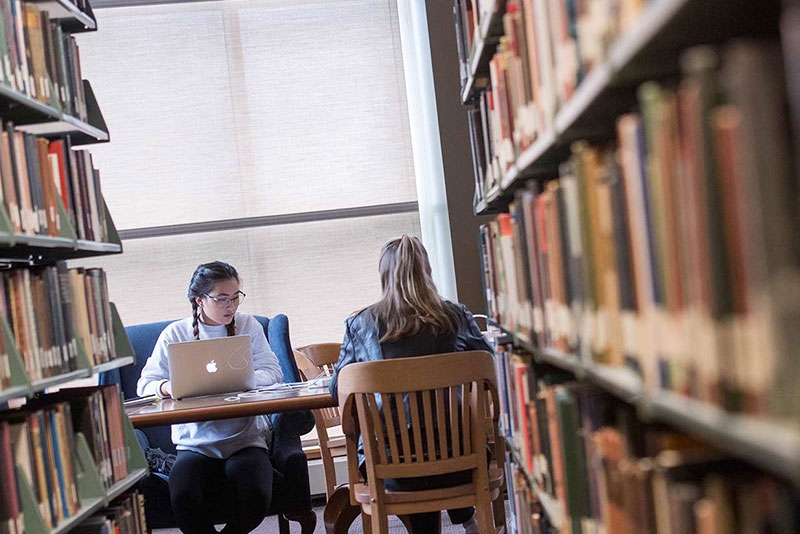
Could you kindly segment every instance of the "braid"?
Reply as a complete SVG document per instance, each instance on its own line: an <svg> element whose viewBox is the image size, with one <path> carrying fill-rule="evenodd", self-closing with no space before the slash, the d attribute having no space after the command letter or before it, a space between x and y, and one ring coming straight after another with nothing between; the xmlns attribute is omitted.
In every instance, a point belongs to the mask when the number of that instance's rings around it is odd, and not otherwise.
<svg viewBox="0 0 800 534"><path fill-rule="evenodd" d="M193 313L193 319L192 323L193 329L194 339L197 340L199 339L199 311L197 303L193 301L192 303Z"/></svg>
<svg viewBox="0 0 800 534"><path fill-rule="evenodd" d="M234 318L232 318L231 322L226 325L227 332L227 336L234 336L235 334L235 315Z"/></svg>

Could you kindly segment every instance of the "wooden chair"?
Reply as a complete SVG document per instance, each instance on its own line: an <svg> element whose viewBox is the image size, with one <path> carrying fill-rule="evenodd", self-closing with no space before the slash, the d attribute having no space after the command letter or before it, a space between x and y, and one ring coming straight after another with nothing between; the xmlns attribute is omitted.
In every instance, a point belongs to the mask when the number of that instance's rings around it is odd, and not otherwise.
<svg viewBox="0 0 800 534"><path fill-rule="evenodd" d="M499 403L492 355L484 351L469 351L436 355L350 364L339 371L338 392L343 430L346 438L351 503L361 508L365 531L384 533L388 530L388 515L403 515L475 506L480 533L501 532L505 526L502 498L504 442L498 431ZM472 472L472 482L449 488L396 492L386 490L384 480L454 473L467 470ZM361 437L365 459L366 478L360 473L357 453Z"/></svg>
<svg viewBox="0 0 800 534"><path fill-rule="evenodd" d="M320 447L320 453L324 470L326 489L326 498L330 499L336 487L336 476L334 458L347 456L344 436L329 436L329 430L340 426L340 415L338 407L317 410L313 410ZM298 367L307 380L313 379L323 371L327 371L332 375L334 365L338 359L341 345L337 343L317 343L294 349L295 359Z"/></svg>

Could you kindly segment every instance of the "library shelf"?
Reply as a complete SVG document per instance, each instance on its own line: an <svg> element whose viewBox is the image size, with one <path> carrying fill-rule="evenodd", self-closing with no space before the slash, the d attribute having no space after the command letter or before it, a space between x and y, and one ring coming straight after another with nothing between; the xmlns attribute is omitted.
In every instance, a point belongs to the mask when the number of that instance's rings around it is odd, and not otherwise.
<svg viewBox="0 0 800 534"><path fill-rule="evenodd" d="M81 507L76 514L62 521L54 528L50 532L50 534L60 534L67 533L78 525L84 520L93 514L106 506L106 502L104 498L100 497L95 497L82 502Z"/></svg>
<svg viewBox="0 0 800 534"><path fill-rule="evenodd" d="M584 363L585 374L588 380L617 397L631 404L638 405L645 397L644 388L640 377L630 369L626 368L618 368L592 363Z"/></svg>
<svg viewBox="0 0 800 534"><path fill-rule="evenodd" d="M30 234L16 234L14 238L14 246L19 248L17 250L24 250L23 254L29 254L29 251L41 248L47 249L60 248L70 249L74 247L74 240L67 237L56 237L44 235Z"/></svg>
<svg viewBox="0 0 800 534"><path fill-rule="evenodd" d="M0 112L5 120L11 120L19 130L43 136L53 136L74 135L77 139L74 145L103 142L109 141L109 133L101 128L85 122L75 117L64 114L56 108L45 104L5 85L0 85Z"/></svg>
<svg viewBox="0 0 800 534"><path fill-rule="evenodd" d="M83 134L88 139L84 142L74 144L85 144L89 142L95 143L109 141L109 133L69 115L60 114L56 119L51 121L24 125L20 125L18 129L40 136L58 136L68 134Z"/></svg>
<svg viewBox="0 0 800 534"><path fill-rule="evenodd" d="M659 134L671 128L655 122L652 105L656 89L663 89L669 99L681 90L686 99L696 95L691 91L692 76L702 69L712 90L732 92L724 102L729 109L721 110L717 117L713 117L714 134L729 134L737 143L736 148L748 152L747 142L753 144L753 152L761 156L760 145L768 143L759 137L759 132L744 128L740 131L724 121L739 115L725 115L724 111L738 111L748 118L761 112L760 101L776 100L782 105L785 96L791 102L798 91L789 86L787 95L766 91L762 100L754 87L748 95L752 102L730 88L743 82L729 74L733 70L739 71L743 64L726 63L729 58L757 48L760 55L747 57L757 63L768 55L778 59L778 41L795 37L797 27L785 28L788 6L796 7L796 2L737 0L657 0L641 3L641 10L629 18L611 21L612 14L598 12L593 20L591 13L566 0L551 3L538 0L521 0L517 6L521 15L509 13L504 25L509 31L508 48L505 39L499 38L498 58L487 60L492 69L485 91L491 91L492 100L475 88L468 101L461 93L463 104L469 104L470 132L473 150L483 150L481 157L472 158L476 184L492 183L492 190L477 192L474 212L478 215L501 213L501 217L481 225L481 261L491 266L483 270L487 305L506 320L508 330L490 320L491 327L500 330L509 340L499 343L512 345L519 350L498 349L498 359L505 367L498 371L501 381L519 380L523 386L508 386L517 398L507 397L506 402L516 418L530 417L529 427L543 424L535 419L544 412L550 419L545 423L552 427L552 410L561 419L555 427L565 429L580 442L589 438L585 427L573 425L576 419L584 415L583 408L593 400L581 395L605 392L598 397L615 410L614 417L602 415L603 425L616 434L600 434L603 450L583 451L595 461L617 455L611 448L628 439L624 432L633 421L643 424L643 432L657 434L666 429L668 435L691 436L723 455L744 471L768 482L777 492L786 491L784 496L794 496L800 488L800 423L762 412L754 413L729 411L706 398L705 384L695 385L697 377L679 374L696 368L674 358L676 372L672 375L672 347L665 343L659 352L665 356L649 364L663 366L655 370L645 366L643 371L634 367L637 363L631 359L630 367L618 367L595 361L587 347L604 335L578 329L583 340L581 349L571 351L536 346L536 340L514 331L513 324L536 318L535 312L547 312L548 298L561 303L587 297L602 310L605 305L613 311L630 308L630 291L622 296L612 277L625 276L630 280L634 269L656 265L659 272L652 277L662 276L665 268L644 251L648 245L650 255L663 254L663 245L653 245L651 241L662 237L648 225L654 220L674 234L691 233L686 226L677 225L679 232L670 226L674 221L663 214L672 198L653 200L658 195L674 194L682 200L671 188L680 189L681 194L687 192L683 167L671 166L663 175L639 165L654 165L664 153L672 157L675 146L651 148L644 143L663 138ZM578 518L600 519L594 510L582 510L584 496L578 496L573 517L559 517L559 513L568 514L569 495L566 503L557 501L553 496L539 491L535 477L525 469L535 458L519 456L529 444L523 444L522 435L507 436L507 441L520 443L521 451L509 443L508 461L515 478L514 484L508 483L509 495L515 492L514 486L523 487L524 493L514 505L523 514L516 514L519 530L526 533L531 518L523 500L538 501L551 523L562 522L565 529ZM712 171L701 186L709 188L719 186L715 178L728 178L727 172L738 175L736 164L746 169L741 174L748 173L748 193L766 184L770 172L750 169L744 159L731 158L730 166ZM736 405L738 393L752 394L761 403L764 385L752 386L746 383L748 377L734 376L733 384L722 384L724 402ZM717 356L700 342L692 341L693 346L680 349L680 357L700 367ZM557 22L538 35L542 18L536 19L532 29L529 22L536 17L551 15L554 7L567 22L562 29ZM730 204L729 199L713 197L709 192L702 209L723 211ZM630 473L645 472L650 461L660 461L657 452L649 456L627 452L624 459L644 458L648 459ZM722 483L736 491L748 491L750 482L727 476ZM598 22L607 25L593 30L605 32L599 36L587 30L582 37L581 31L570 24ZM734 223L714 221L725 232L726 245L735 248L740 242L730 243ZM629 139L619 136L617 120L625 116L620 127L623 131L636 121L637 146L628 128ZM638 149L636 162L622 161L614 146L632 152L631 147ZM781 398L777 402L785 402L786 406L768 408L775 413L796 413L796 406ZM713 496L702 487L706 474L698 472L692 486L700 489L698 495ZM566 338L565 329L556 316L552 337L557 340ZM792 76L791 67L776 61L775 80L782 74ZM722 275L712 273L718 290L727 291L726 282L736 291L738 287L728 281L720 282ZM524 398L527 389L554 394L555 401L550 397ZM716 335L728 335L726 342L768 342L749 338L743 341L726 331ZM769 280L758 279L759 283L770 283L783 265L770 265ZM551 382L592 386L551 390ZM682 288L664 289L659 297L681 295ZM641 197L657 206L652 213L639 205ZM787 366L797 362L784 360L786 347L781 346L780 354L774 356ZM506 167L500 176L486 171L487 165L497 169L498 163ZM776 217L763 223L765 227L793 219ZM784 42L785 63L789 63L794 51ZM791 125L775 120L776 130L785 133ZM680 108L681 113L705 111L706 101L696 109ZM788 170L782 174L776 171L776 178L797 179ZM611 255L620 252L638 255L637 260ZM636 215L635 220L617 215L627 209ZM700 242L696 248L702 253L715 248ZM696 54L707 52L706 63L695 62ZM693 125L693 115L681 115L675 122L682 120ZM681 207L668 214L676 220L682 216ZM703 400L682 394L696 389ZM728 138L714 139L716 147L728 147L724 143ZM590 327L614 328L599 320ZM635 230L644 237L633 242L630 233ZM625 298L628 304L623 305L605 298ZM587 469L578 460L571 466L579 471ZM617 486L597 489L599 493L619 490ZM736 270L738 264L732 267L720 261L720 269ZM688 239L681 236L674 241L682 247ZM716 102L707 106L712 113L719 109ZM595 287L602 287L606 294L594 294ZM780 300L781 306L788 305L788 298L795 300L794 296ZM639 177L642 183L642 191L635 190ZM721 316L736 315L723 308ZM741 225L755 221L758 227L760 220L746 219ZM778 133L776 143L782 146L783 137ZM586 47L581 54L582 38L586 38ZM516 146L513 153L508 150L508 142ZM599 164L590 158L608 158ZM530 305L534 314L531 318L525 305ZM517 427L511 422L513 433L526 426ZM677 99L667 104L692 102ZM728 376L721 374L712 378L725 380ZM607 222L607 226L598 231L595 224L602 225ZM726 396L729 385L733 394L730 399ZM641 350L643 359L650 356L646 350ZM629 520L637 521L630 512L626 510ZM667 508L671 513L676 509L670 502ZM723 184L721 195L730 194ZM651 172L656 178L640 178ZM560 181L545 184L543 180L556 179ZM583 484L582 478L574 478L575 484ZM751 235L761 237L757 227ZM566 272L563 280L556 274L562 271ZM775 318L777 329L785 327ZM691 519L693 511L689 510L684 516ZM586 290L586 284L597 284L590 290ZM549 437L534 438L549 443ZM709 237L719 243L720 235ZM595 498L603 493L592 494L586 498ZM705 125L705 116L696 123ZM576 252L577 245L582 245L582 250ZM724 164L730 163L718 155ZM697 273L706 274L699 267ZM793 148L797 149L796 135ZM603 182L600 188L594 182ZM674 387L675 391L661 388ZM590 174L596 171L606 174ZM658 337L656 343L664 342Z"/></svg>
<svg viewBox="0 0 800 534"><path fill-rule="evenodd" d="M533 354L534 358L541 362L547 363L566 371L571 372L577 376L581 377L585 375L583 366L580 360L576 355L552 349L537 349L525 342L525 345L520 345Z"/></svg>
<svg viewBox="0 0 800 534"><path fill-rule="evenodd" d="M499 186L499 191L505 192L508 191L510 186L516 182L520 172L520 168L524 168L519 163L515 162L504 172L500 179Z"/></svg>
<svg viewBox="0 0 800 534"><path fill-rule="evenodd" d="M489 213L501 208L492 204L500 204L516 187L516 182L528 178L556 173L558 162L565 159L563 155L573 141L586 138L611 139L614 135L614 118L628 111L635 103L635 92L630 89L648 78L671 76L678 72L678 57L683 49L699 42L723 40L741 33L758 34L767 30L764 20L770 17L745 0L726 2L722 0L656 0L648 4L631 30L617 37L611 45L605 58L591 69L578 84L573 95L555 114L552 129L540 132L535 142L518 156L513 166L502 176L498 193L490 198L486 194L486 207L479 214ZM726 12L723 17L710 17L701 15L715 9Z"/></svg>
<svg viewBox="0 0 800 534"><path fill-rule="evenodd" d="M57 19L65 29L72 33L76 33L88 31L97 31L97 26L96 21L91 11L91 7L87 4L88 13L79 9L78 6L68 0L33 0L40 8L48 11L51 19Z"/></svg>
<svg viewBox="0 0 800 534"><path fill-rule="evenodd" d="M148 468L146 467L134 468L125 479L114 484L107 492L107 500L110 501L121 495L130 489L141 479L148 475Z"/></svg>
<svg viewBox="0 0 800 534"><path fill-rule="evenodd" d="M681 430L749 463L788 481L800 488L800 428L787 422L767 420L750 415L726 411L714 405L668 390L647 391L638 375L630 369L607 366L589 361L575 354L548 348L535 347L524 337L510 333L492 321L491 325L510 339L512 344L531 354L535 362L548 364L574 374L577 380L589 383L636 407L642 420L663 423Z"/></svg>
<svg viewBox="0 0 800 534"><path fill-rule="evenodd" d="M607 62L594 67L579 84L572 96L559 111L555 118L555 131L558 136L566 136L570 130L595 102L600 102L604 91L610 87L613 74L611 64Z"/></svg>
<svg viewBox="0 0 800 534"><path fill-rule="evenodd" d="M97 374L126 366L131 365L135 362L135 356L118 356L110 361L100 364L98 364L92 367L92 374Z"/></svg>
<svg viewBox="0 0 800 534"><path fill-rule="evenodd" d="M66 322L60 330L56 322L65 319L79 320L77 307L63 315L51 313L50 303L59 301L57 296L77 289L44 285L53 279L63 281L62 272L55 272L68 260L122 253L122 245L110 214L102 199L91 197L90 204L95 214L102 214L78 229L71 227L76 209L68 212L60 194L55 194L55 207L58 217L58 229L47 235L19 232L19 213L13 225L6 203L0 203L0 267L46 270L50 279L41 278L36 290L49 293L34 293L42 301L29 298L24 314L30 322L52 320L56 338L66 333ZM48 397L55 399L71 382L134 363L133 351L113 303L104 301L99 286L105 279L103 273L85 286L93 285L94 297L89 304L101 307L94 314L110 312L111 316L104 319L102 328L113 332L114 347L102 347L102 358L114 357L109 361L92 366L93 357L84 349L81 337L73 329L70 341L70 356L75 343L75 361L70 363L72 370L64 372L49 357L45 342L41 342L41 351L36 349L38 342L30 343L30 338L16 338L5 314L0 314L0 327L8 357L9 376L3 377L9 385L0 391L0 412L8 411L11 399L28 399L20 409L26 419L34 412L42 413L49 408L38 408L34 401L47 403ZM148 472L147 462L130 423L122 411L122 429L109 430L108 441L117 440L118 455L125 458L128 475L114 474L119 479L112 485L106 476L105 483L85 435L75 431L65 443L71 443L77 496L70 509L77 512L50 528L41 511L40 492L34 493L38 481L29 480L22 465L26 461L22 455L2 472L17 478L17 490L25 531L34 534L59 534L71 531L90 516L111 505L112 500L131 490ZM80 113L85 120L64 113L58 108L43 103L6 85L0 85L0 115L5 122L2 126L41 137L63 140L63 148L109 141L109 133L89 82L75 77L85 104ZM64 34L97 30L97 25L91 6L85 1L84 12L69 0L31 0L49 16ZM78 175L66 183L81 187L86 176ZM26 286L15 286L21 300L30 289ZM58 488L53 479L46 484L45 491L56 492ZM66 437L66 425L63 436L41 434L46 439L60 440ZM76 269L78 289L84 285L82 271ZM93 330L90 334L105 338L110 332ZM23 340L33 356L20 350ZM31 233L36 225L27 223L24 228ZM77 238L94 237L105 241L91 241ZM38 306L43 306L48 308L46 316ZM43 203L34 204L34 209L42 209ZM30 187L44 182L30 182ZM46 195L40 190L31 194ZM47 233L46 223L41 231ZM40 376L57 372L54 376Z"/></svg>
<svg viewBox="0 0 800 534"><path fill-rule="evenodd" d="M0 404L4 403L11 399L26 397L29 393L30 389L28 385L18 385L16 386L12 386L2 390L0 390Z"/></svg>
<svg viewBox="0 0 800 534"><path fill-rule="evenodd" d="M128 477L112 486L105 495L90 498L83 502L78 512L74 515L59 523L49 534L58 534L67 533L93 514L108 506L110 502L130 489L143 478L149 474L147 468L138 468L130 472Z"/></svg>
<svg viewBox="0 0 800 534"><path fill-rule="evenodd" d="M563 524L563 515L557 499L546 491L541 488L532 475L523 468L524 463L520 452L506 436L506 448L510 451L515 463L524 475L525 481L528 486L538 501L552 525L557 529L561 529Z"/></svg>
<svg viewBox="0 0 800 534"><path fill-rule="evenodd" d="M717 407L673 392L662 390L646 399L640 406L640 413L645 417L651 415L654 420L666 422L691 434L696 435L720 449L747 460L755 466L779 476L800 487L800 429L777 421L772 421L747 415L727 412Z"/></svg>
<svg viewBox="0 0 800 534"><path fill-rule="evenodd" d="M13 234L9 232L5 231L0 231L0 246L7 247L13 245L15 240Z"/></svg>
<svg viewBox="0 0 800 534"><path fill-rule="evenodd" d="M495 0L490 12L481 16L480 26L476 31L472 48L467 62L469 72L461 92L461 101L465 104L471 102L478 90L485 87L487 80L489 62L495 52L494 48L503 32L503 24L502 17L505 11L505 0Z"/></svg>
<svg viewBox="0 0 800 534"><path fill-rule="evenodd" d="M92 247L80 247L76 248L71 246L47 247L38 246L36 247L29 247L23 244L15 246L3 253L6 259L20 259L25 261L30 264L36 264L47 263L53 260L69 260L93 257L112 254L118 254L121 250L119 245L109 244L104 244L104 246Z"/></svg>
<svg viewBox="0 0 800 534"><path fill-rule="evenodd" d="M82 240L77 240L75 251L91 253L91 255L120 253L122 250L121 244L110 242L101 242Z"/></svg>
<svg viewBox="0 0 800 534"><path fill-rule="evenodd" d="M535 163L540 162L544 159L544 156L556 142L555 132L549 131L539 136L539 138L521 153L515 164L516 168L526 171L535 167ZM508 177L504 176L500 183L507 189L514 181L516 177Z"/></svg>
<svg viewBox="0 0 800 534"><path fill-rule="evenodd" d="M54 120L61 116L60 111L4 84L0 84L0 108L3 112L3 118L6 120L11 120L18 125L24 124L28 122L38 122Z"/></svg>
<svg viewBox="0 0 800 534"><path fill-rule="evenodd" d="M83 368L54 376L35 380L31 382L30 389L32 393L44 392L47 389L52 387L79 379L88 377L92 374L90 369Z"/></svg>
<svg viewBox="0 0 800 534"><path fill-rule="evenodd" d="M120 253L123 249L119 243L95 242L59 237L51 237L38 235L16 234L13 238L13 245L6 248L2 251L3 259L21 261L32 265L51 262L57 260L69 260L107 255Z"/></svg>

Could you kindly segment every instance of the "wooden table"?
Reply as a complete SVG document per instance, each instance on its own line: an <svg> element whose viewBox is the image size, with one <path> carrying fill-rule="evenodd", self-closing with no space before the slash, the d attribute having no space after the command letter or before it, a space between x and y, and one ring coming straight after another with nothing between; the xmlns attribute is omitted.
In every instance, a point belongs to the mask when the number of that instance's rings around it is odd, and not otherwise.
<svg viewBox="0 0 800 534"><path fill-rule="evenodd" d="M185 399L181 400L167 399L158 400L153 404L126 408L125 411L134 427L146 427L180 423L204 421L258 415L297 410L309 410L336 406L336 403L326 388L295 388L253 393L247 392L238 394L234 393Z"/></svg>

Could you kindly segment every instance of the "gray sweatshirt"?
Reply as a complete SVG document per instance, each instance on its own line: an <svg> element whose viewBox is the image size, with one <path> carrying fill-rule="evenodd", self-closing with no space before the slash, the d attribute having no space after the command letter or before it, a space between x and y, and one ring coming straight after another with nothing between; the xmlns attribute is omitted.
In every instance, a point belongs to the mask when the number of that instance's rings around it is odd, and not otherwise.
<svg viewBox="0 0 800 534"><path fill-rule="evenodd" d="M235 452L247 447L267 448L266 436L267 426L266 417L244 417L240 418L172 425L171 437L178 450L189 450L214 458L227 458ZM146 362L137 385L137 395L155 395L162 382L169 379L169 370L166 347L169 343L194 340L191 317L170 324L164 329L156 343L153 352ZM236 335L250 334L256 387L264 387L282 381L282 372L277 357L270 349L261 324L251 315L237 312L235 316ZM199 322L199 338L203 339L227 336L225 325L211 326Z"/></svg>

